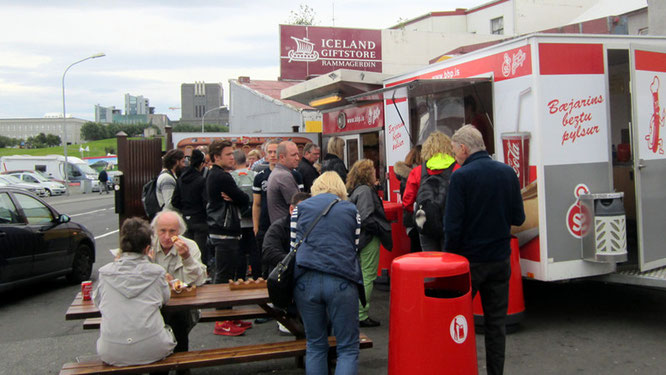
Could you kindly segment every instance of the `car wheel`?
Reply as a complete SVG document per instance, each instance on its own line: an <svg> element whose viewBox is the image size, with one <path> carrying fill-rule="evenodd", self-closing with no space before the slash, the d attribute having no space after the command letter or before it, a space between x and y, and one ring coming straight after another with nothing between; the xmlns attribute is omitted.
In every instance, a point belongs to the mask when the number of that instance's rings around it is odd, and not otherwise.
<svg viewBox="0 0 666 375"><path fill-rule="evenodd" d="M93 262L91 255L91 250L89 246L81 243L76 251L73 262L72 269L71 273L67 275L67 280L73 283L78 283L89 280L92 273Z"/></svg>
<svg viewBox="0 0 666 375"><path fill-rule="evenodd" d="M45 196L50 197L52 196L52 192L48 189L46 189L45 192Z"/></svg>

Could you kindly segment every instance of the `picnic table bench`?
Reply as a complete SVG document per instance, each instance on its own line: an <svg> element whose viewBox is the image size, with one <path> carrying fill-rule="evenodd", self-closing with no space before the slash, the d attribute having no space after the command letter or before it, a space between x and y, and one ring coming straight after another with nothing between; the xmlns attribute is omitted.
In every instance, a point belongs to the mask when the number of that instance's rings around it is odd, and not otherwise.
<svg viewBox="0 0 666 375"><path fill-rule="evenodd" d="M228 284L210 284L197 288L197 295L173 298L162 308L169 310L202 309L202 321L248 319L252 317L271 316L280 322L296 336L295 340L225 348L211 349L175 353L160 361L144 365L121 367L106 365L100 360L66 363L61 370L60 375L80 374L131 373L153 372L212 366L292 357L301 357L305 355L306 345L302 324L282 311L270 306L267 288L236 290L230 290ZM84 301L79 292L66 312L66 320L85 319L84 329L99 328L100 312L92 301ZM372 348L373 343L367 336L360 334L360 349ZM330 337L329 342L331 352L334 353L336 344L335 337ZM212 308L228 308L232 309L215 310Z"/></svg>

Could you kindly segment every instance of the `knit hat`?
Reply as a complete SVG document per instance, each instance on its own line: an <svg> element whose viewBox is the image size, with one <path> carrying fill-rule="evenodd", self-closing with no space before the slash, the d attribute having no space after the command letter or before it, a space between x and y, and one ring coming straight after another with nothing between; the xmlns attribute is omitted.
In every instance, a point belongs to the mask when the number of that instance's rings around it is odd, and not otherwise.
<svg viewBox="0 0 666 375"><path fill-rule="evenodd" d="M193 149L190 158L190 165L196 168L197 167L204 162L205 158L203 152L197 149Z"/></svg>

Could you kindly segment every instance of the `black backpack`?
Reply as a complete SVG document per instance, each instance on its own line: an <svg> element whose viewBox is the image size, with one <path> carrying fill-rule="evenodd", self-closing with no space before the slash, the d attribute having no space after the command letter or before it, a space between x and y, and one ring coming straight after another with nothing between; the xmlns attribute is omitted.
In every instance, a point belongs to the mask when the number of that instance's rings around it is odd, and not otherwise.
<svg viewBox="0 0 666 375"><path fill-rule="evenodd" d="M162 172L161 172L142 187L142 192L141 199L144 210L149 219L152 220L156 214L162 210L163 206L159 204L157 197L157 181Z"/></svg>
<svg viewBox="0 0 666 375"><path fill-rule="evenodd" d="M422 172L420 185L417 192L414 214L414 220L419 231L419 233L436 238L442 238L444 229L443 224L443 219L446 200L446 195L449 184L451 174L453 170L453 165L438 174L432 175L428 174L425 162L422 166Z"/></svg>

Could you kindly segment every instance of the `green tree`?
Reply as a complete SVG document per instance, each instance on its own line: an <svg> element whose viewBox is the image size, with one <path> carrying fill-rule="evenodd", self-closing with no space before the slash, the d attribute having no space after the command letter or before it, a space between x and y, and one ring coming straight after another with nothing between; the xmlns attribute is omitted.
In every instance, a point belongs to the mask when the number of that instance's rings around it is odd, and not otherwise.
<svg viewBox="0 0 666 375"><path fill-rule="evenodd" d="M290 16L286 23L293 25L315 25L316 23L315 16L316 18L316 13L314 9L305 4L300 4L298 11L290 11Z"/></svg>

